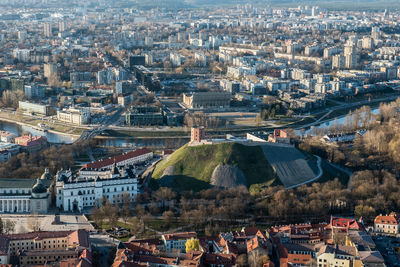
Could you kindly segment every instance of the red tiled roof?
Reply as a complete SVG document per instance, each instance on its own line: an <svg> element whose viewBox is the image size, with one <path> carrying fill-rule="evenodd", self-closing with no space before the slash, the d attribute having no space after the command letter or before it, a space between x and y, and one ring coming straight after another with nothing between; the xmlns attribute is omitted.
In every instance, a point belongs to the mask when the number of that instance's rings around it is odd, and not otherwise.
<svg viewBox="0 0 400 267"><path fill-rule="evenodd" d="M9 240L19 240L34 239L38 240L50 238L65 237L72 233L74 231L56 231L52 232L48 231L38 231L34 232L16 234L11 234L4 236Z"/></svg>
<svg viewBox="0 0 400 267"><path fill-rule="evenodd" d="M90 257L92 257L90 251L88 249L84 249L81 254L79 258L82 259L87 259L87 261L92 262L92 258Z"/></svg>
<svg viewBox="0 0 400 267"><path fill-rule="evenodd" d="M141 262L142 263L134 262L130 262L119 260L115 260L112 266L113 267L147 267L148 265L147 263Z"/></svg>
<svg viewBox="0 0 400 267"><path fill-rule="evenodd" d="M384 224L397 225L399 224L399 222L395 216L391 215L388 215L384 216L380 215L375 218L374 223Z"/></svg>
<svg viewBox="0 0 400 267"><path fill-rule="evenodd" d="M198 237L196 232L180 232L182 233L177 233L165 234L163 235L166 241L167 240L178 240L194 238Z"/></svg>
<svg viewBox="0 0 400 267"><path fill-rule="evenodd" d="M51 238L56 238L67 237L67 245L72 245L75 243L76 246L87 247L91 246L89 244L88 231L81 229L74 231L39 231L27 233L14 234L4 235L0 240L0 245L3 244L5 238L7 241L14 240L39 240Z"/></svg>
<svg viewBox="0 0 400 267"><path fill-rule="evenodd" d="M305 255L301 254L289 254L288 257L288 262L292 264L301 265L306 265L311 263L312 259L312 255L306 254Z"/></svg>
<svg viewBox="0 0 400 267"><path fill-rule="evenodd" d="M131 242L136 243L143 244L141 243L146 243L150 245L153 245L160 246L164 244L162 240L155 238L151 238L147 239L136 239L131 241ZM125 242L124 244L131 243L129 242Z"/></svg>
<svg viewBox="0 0 400 267"><path fill-rule="evenodd" d="M236 255L232 254L223 254L217 253L219 254L206 254L204 258L204 264L206 264L206 266L215 265L213 266L218 266L222 265L226 267L234 266L235 264L236 259Z"/></svg>
<svg viewBox="0 0 400 267"><path fill-rule="evenodd" d="M82 167L82 169L86 168L93 169L98 169L113 165L114 163L118 163L129 159L144 155L152 152L152 151L146 148L142 148L144 149L135 150L113 157L94 162L90 163L88 163Z"/></svg>
<svg viewBox="0 0 400 267"><path fill-rule="evenodd" d="M87 231L82 229L81 229L74 231L68 235L67 239L67 243L69 246L73 245L77 245L82 247L86 247L86 248L90 246L89 243L89 236Z"/></svg>
<svg viewBox="0 0 400 267"><path fill-rule="evenodd" d="M14 141L17 144L23 146L29 146L40 145L47 142L47 138L43 136L39 136L23 135L25 136L16 137Z"/></svg>
<svg viewBox="0 0 400 267"><path fill-rule="evenodd" d="M364 228L364 226L360 223L355 220L356 219L342 218L332 217L331 224L332 227L336 227L350 229L355 229L359 230Z"/></svg>
<svg viewBox="0 0 400 267"><path fill-rule="evenodd" d="M274 263L272 261L268 261L270 262L264 264L263 267L275 267Z"/></svg>
<svg viewBox="0 0 400 267"><path fill-rule="evenodd" d="M255 236L260 230L258 228L252 227L244 227L242 230L243 233L247 236Z"/></svg>
<svg viewBox="0 0 400 267"><path fill-rule="evenodd" d="M134 253L137 254L144 254L147 252L152 254L159 251L157 248L158 247L154 244L134 242L134 241L132 242L125 242L124 244L126 247L128 249Z"/></svg>

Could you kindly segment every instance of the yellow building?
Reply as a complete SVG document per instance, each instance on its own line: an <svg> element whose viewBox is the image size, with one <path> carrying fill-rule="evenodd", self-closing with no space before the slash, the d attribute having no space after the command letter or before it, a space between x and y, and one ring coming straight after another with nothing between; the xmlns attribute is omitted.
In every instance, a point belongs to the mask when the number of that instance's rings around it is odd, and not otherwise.
<svg viewBox="0 0 400 267"><path fill-rule="evenodd" d="M0 255L7 255L7 257L2 257L2 264L22 265L25 266L42 264L55 262L59 262L65 260L78 259L82 251L90 248L89 236L86 230L77 230L75 231L35 232L19 234L4 235L0 236Z"/></svg>

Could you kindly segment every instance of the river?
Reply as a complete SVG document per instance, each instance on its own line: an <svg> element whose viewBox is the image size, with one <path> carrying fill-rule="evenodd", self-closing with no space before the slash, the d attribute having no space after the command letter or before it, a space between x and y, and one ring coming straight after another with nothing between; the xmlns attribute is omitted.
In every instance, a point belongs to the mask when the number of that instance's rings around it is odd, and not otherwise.
<svg viewBox="0 0 400 267"><path fill-rule="evenodd" d="M105 146L122 147L140 147L144 146L160 148L177 148L189 141L187 137L175 138L139 138L132 137L126 138L105 139L103 143ZM0 121L0 130L4 130L15 134L20 137L24 133L31 133L32 135L36 135L45 136L49 143L60 144L71 144L76 139L72 137L67 135L41 131L28 126L21 126L15 123L10 122ZM335 118L329 120L307 129L303 134L311 134L315 128L328 128L335 125ZM338 126L342 125L346 123L346 116L336 117L336 122ZM374 114L377 114L379 112L379 108L375 108L370 111ZM298 131L298 134L301 134L301 131Z"/></svg>
<svg viewBox="0 0 400 267"><path fill-rule="evenodd" d="M314 131L315 128L323 129L331 127L335 125L335 122L339 127L341 126L345 124L346 124L346 116L348 115L343 115L332 119L330 119L314 126L308 127L310 128L306 128L305 132L303 132L305 135L310 134ZM371 113L375 115L377 115L379 112L379 107L371 109ZM299 130L296 132L300 135L302 134L301 130ZM336 123L335 121L336 119Z"/></svg>
<svg viewBox="0 0 400 267"><path fill-rule="evenodd" d="M22 126L15 123L10 122L0 121L0 130L2 130L10 132L16 134L17 136L21 136L25 133L29 133L36 136L45 136L47 139L49 143L60 144L69 144L73 143L74 139L73 137L66 135L48 132L40 131L28 126Z"/></svg>

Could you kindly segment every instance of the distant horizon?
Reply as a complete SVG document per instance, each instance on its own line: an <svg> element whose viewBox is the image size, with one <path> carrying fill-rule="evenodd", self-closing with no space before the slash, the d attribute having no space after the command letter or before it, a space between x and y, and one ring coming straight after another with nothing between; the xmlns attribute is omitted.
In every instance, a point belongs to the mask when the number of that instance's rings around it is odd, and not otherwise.
<svg viewBox="0 0 400 267"><path fill-rule="evenodd" d="M396 4L400 4L400 0L393 0L389 1L381 0L360 0L356 1L340 0L332 0L334 1L325 0L321 1L317 0L290 1L292 0L251 0L249 1L235 0L167 0L163 1L159 0L116 0L111 3L107 1L102 0L98 1L93 1L85 2L84 5L90 8L104 8L108 7L123 8L150 8L154 7L173 8L193 8L209 6L234 6L240 4L251 4L260 7L265 7L270 6L276 8L293 8L299 6L309 6L316 5L329 10L355 10L359 9L364 10L383 10L386 8L390 8L392 12L399 9L397 8L393 8ZM77 0L75 1L68 1L68 4L60 0L47 0L42 3L35 3L30 7L51 8L57 8L77 7L82 6L82 2ZM0 5L5 5L20 6L29 8L30 2L25 0L0 0Z"/></svg>

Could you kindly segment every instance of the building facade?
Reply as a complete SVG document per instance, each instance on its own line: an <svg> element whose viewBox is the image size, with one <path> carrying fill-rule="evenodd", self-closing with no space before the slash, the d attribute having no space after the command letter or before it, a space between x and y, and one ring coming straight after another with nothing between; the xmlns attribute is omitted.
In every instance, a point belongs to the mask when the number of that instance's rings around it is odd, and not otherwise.
<svg viewBox="0 0 400 267"><path fill-rule="evenodd" d="M134 125L139 126L162 125L164 125L165 119L165 117L161 109L155 106L142 106L140 107L132 107L130 111L126 112L125 119L126 124L130 126Z"/></svg>
<svg viewBox="0 0 400 267"><path fill-rule="evenodd" d="M47 213L51 201L50 190L49 191L52 181L48 169L47 169L40 179L0 179L0 213Z"/></svg>
<svg viewBox="0 0 400 267"><path fill-rule="evenodd" d="M132 168L118 168L115 164L114 167L110 169L82 169L77 175L73 175L71 171L58 171L56 179L56 206L64 211L81 211L84 209L99 205L102 199L108 199L113 205L121 202L123 194L128 194L133 199L139 192L139 186L137 176ZM92 175L84 175L85 171L87 173L91 171Z"/></svg>
<svg viewBox="0 0 400 267"><path fill-rule="evenodd" d="M228 107L230 104L231 94L227 92L195 92L197 93L187 94L183 94L183 102L186 107L191 108L211 108Z"/></svg>
<svg viewBox="0 0 400 267"><path fill-rule="evenodd" d="M47 105L40 104L23 101L19 101L19 109L21 109L27 112L36 113L41 114L46 116L53 115L53 110L51 106Z"/></svg>
<svg viewBox="0 0 400 267"><path fill-rule="evenodd" d="M375 218L374 222L374 226L375 232L379 233L390 234L395 234L399 233L400 219L398 214L396 213L391 213L388 215L380 215Z"/></svg>
<svg viewBox="0 0 400 267"><path fill-rule="evenodd" d="M164 243L166 251L169 252L174 251L172 250L177 250L181 252L185 252L186 248L186 243L189 239L193 238L197 238L197 236L196 232L183 232L181 233L165 234L161 236L161 238Z"/></svg>
<svg viewBox="0 0 400 267"><path fill-rule="evenodd" d="M200 143L204 138L205 140L205 131L204 127L192 127L191 130L191 142L194 143Z"/></svg>
<svg viewBox="0 0 400 267"><path fill-rule="evenodd" d="M81 109L69 108L71 109L61 111L57 111L57 119L61 121L70 123L80 125L88 124L90 120L91 115L90 114L90 110L86 108Z"/></svg>
<svg viewBox="0 0 400 267"><path fill-rule="evenodd" d="M40 265L61 266L63 261L69 261L73 259L77 260L81 258L84 258L90 262L90 257L86 258L90 250L89 236L86 230L78 230L74 231L64 231L44 232L40 231L27 233L3 235L0 235L0 244L3 244L0 248L0 265L9 264L13 266L36 266ZM77 265L63 265L66 266L79 266Z"/></svg>
<svg viewBox="0 0 400 267"><path fill-rule="evenodd" d="M320 250L317 255L317 267L334 267L332 266L340 267L345 267L362 266L357 257L357 252L356 248L349 246L345 246L339 245L335 247L328 245L324 245Z"/></svg>
<svg viewBox="0 0 400 267"><path fill-rule="evenodd" d="M117 167L122 166L138 164L142 163L153 158L153 153L150 149L142 148L143 149L134 150L109 158L85 164L80 171L83 175L90 175L90 170L108 169L112 168L115 164Z"/></svg>

